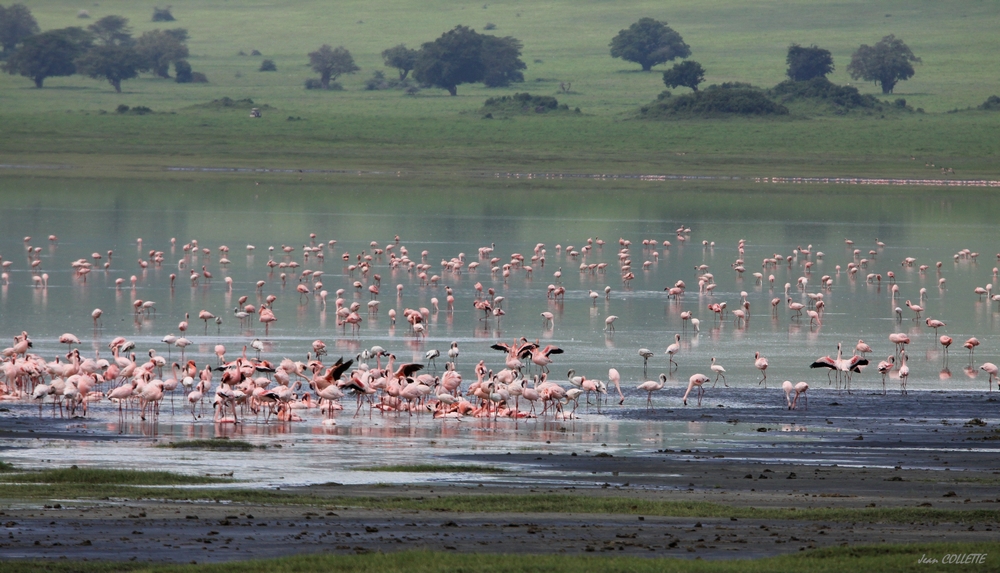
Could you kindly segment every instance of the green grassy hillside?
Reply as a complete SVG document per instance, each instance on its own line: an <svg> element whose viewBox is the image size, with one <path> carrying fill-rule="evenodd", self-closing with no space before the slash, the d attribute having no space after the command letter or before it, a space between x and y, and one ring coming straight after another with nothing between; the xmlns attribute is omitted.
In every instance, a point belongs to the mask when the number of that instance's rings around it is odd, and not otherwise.
<svg viewBox="0 0 1000 573"><path fill-rule="evenodd" d="M208 75L209 84L178 84L148 75L123 83L124 94L116 94L109 84L79 76L48 79L42 90L20 76L0 75L0 162L62 162L119 166L233 162L255 164L280 160L281 166L358 168L583 169L654 172L661 170L749 174L877 174L920 175L925 162L950 164L963 176L986 176L995 168L997 113L943 114L946 110L976 106L1000 88L992 56L1000 50L1000 15L988 1L964 0L949 3L792 0L642 1L619 3L574 0L470 2L408 0L323 2L312 0L177 0L171 4L176 23L152 23L152 4L113 0L87 6L62 0L39 0L28 3L42 29L87 24L110 13L129 17L135 34L156 28L187 27L193 68ZM898 84L895 95L928 113L889 117L653 122L634 120L638 109L664 89L660 72L641 73L638 65L609 57L608 43L617 32L644 15L667 21L683 36L707 71L706 82L741 81L769 88L784 79L785 53L789 43L815 44L832 51L837 69L829 78L836 83L852 83L845 70L852 50L892 32L903 39L923 61L913 79ZM382 65L380 51L402 42L414 48L460 23L483 31L488 22L496 25L493 34L514 36L524 43L525 82L504 90L461 84L457 98L433 88L408 97L399 91L365 91L364 82L377 70L395 73ZM527 117L490 121L479 118L484 99L516 92L559 97L559 103L583 110L581 116ZM345 91L324 92L302 88L310 72L306 54L324 43L347 46L362 70L340 79ZM248 120L246 110L220 112L190 107L225 96L272 105L261 122ZM112 112L120 103L174 114L122 118ZM257 72L263 57L276 61L278 72ZM876 85L862 84L861 92L882 95ZM571 83L570 93L560 93L559 82ZM89 11L90 19L76 18L81 7ZM240 56L256 48L262 56Z"/></svg>

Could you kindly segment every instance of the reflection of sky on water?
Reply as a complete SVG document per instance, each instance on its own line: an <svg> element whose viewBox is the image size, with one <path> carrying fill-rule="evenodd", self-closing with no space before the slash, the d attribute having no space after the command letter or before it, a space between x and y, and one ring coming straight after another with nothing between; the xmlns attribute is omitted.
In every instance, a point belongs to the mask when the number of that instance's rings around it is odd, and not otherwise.
<svg viewBox="0 0 1000 573"><path fill-rule="evenodd" d="M475 454L494 455L529 453L595 455L602 452L618 456L663 449L699 448L705 450L750 442L756 433L729 425L700 422L615 420L592 413L586 419L562 421L530 420L525 421L472 419L440 421L427 418L376 414L373 419L342 417L337 427L320 426L321 414L314 411L306 414L306 422L227 425L195 422L181 413L171 416L166 408L157 424L130 419L119 425L117 411L102 405L91 409L90 419L56 423L69 439L8 440L14 447L3 452L4 460L26 467L63 467L70 465L162 469L194 474L216 474L233 472L236 479L272 486L314 483L393 483L464 479L462 474L437 472L426 474L356 471L384 465L439 464L476 464ZM265 448L248 452L208 451L157 447L173 441L218 438L239 439ZM813 438L792 425L768 438L773 442L806 442ZM37 427L45 427L34 418L38 410L30 406L14 406L12 414ZM463 476L467 479L504 481L504 474ZM71 439L74 433L122 438L105 440ZM479 464L515 470L517 465L491 462ZM453 456L464 456L458 463Z"/></svg>
<svg viewBox="0 0 1000 573"><path fill-rule="evenodd" d="M421 417L350 419L350 399L336 429L319 426L319 415L289 427L245 423L237 437L283 447L250 454L188 452L148 448L148 441L56 443L9 453L27 463L41 450L65 462L127 464L138 458L192 472L217 473L228 464L260 482L412 481L413 475L350 472L349 468L386 463L412 463L453 453L601 449L619 451L752 442L754 436L717 423L687 423L644 412L645 395L633 390L641 379L654 379L667 365L664 348L683 331L679 365L653 400L657 410L677 408L690 374L707 371L713 356L726 368L730 386L707 389L705 402L758 413L783 410L782 379L809 381L814 404L828 387L826 371L807 368L816 357L835 354L840 341L848 356L859 338L874 346L873 364L893 352L888 333L909 333L910 390L984 391L987 379L977 365L997 358L998 306L971 293L974 287L993 283L996 246L988 215L1000 199L963 189L961 197L950 192L901 189L877 196L840 190L825 197L760 187L695 187L673 184L550 182L541 186L490 182L461 192L436 190L429 184L335 179L328 185L285 186L271 181L152 183L6 179L0 253L10 265L10 284L0 287L0 336L7 340L24 329L32 335L36 352L48 359L65 352L56 337L67 330L84 339L84 353L107 355L107 341L119 334L135 341L141 358L149 348L169 352L160 341L184 316L205 309L224 318L220 329L192 318L186 358L215 363L214 344L226 344L230 358L256 337L264 338L266 358L304 359L312 339L326 340L332 359L379 343L404 360L422 361L427 349L446 350L453 339L460 343L459 369L468 381L478 360L499 371L504 356L488 349L489 344L525 336L565 348L552 367L554 380L569 370L605 381L609 366L618 369L635 415L602 417L581 398L581 420L565 423L529 421L511 428L474 420L440 423ZM375 258L373 271L383 278L378 315L366 315L367 291L355 292L353 281L374 281L348 270L340 256L391 244L396 233L414 261L427 249L430 274L442 274L441 287L421 285L416 273L388 268L386 255ZM506 281L483 260L477 272L443 273L440 262L464 254L466 262L478 261L477 249L492 244L501 265L515 252L530 257L537 242L546 244L546 262L529 278L519 271ZM175 416L163 415L155 428L130 421L123 434L188 440L227 433L207 422L189 423L178 394ZM265 294L277 294L277 320L266 337L259 323L242 330L232 312L242 294L256 305ZM872 367L852 380L865 394L839 397L847 420L858 407L877 420L882 380ZM792 317L783 300L785 284L807 276L808 288L789 290L793 301L808 303L807 293L823 292L826 308L821 327ZM390 324L388 309L432 307L431 298L439 299L441 310L430 315L427 339L414 337L404 323ZM505 298L503 322L483 322L472 305L477 281ZM954 342L947 363L933 333L904 304L920 301L920 288L928 290L923 317L941 318ZM332 303L340 287L347 302L361 303L364 322L357 338L337 326ZM330 308L295 292L298 272L320 269ZM744 290L752 310L748 327L716 319L706 306L717 301L737 309ZM72 276L70 262L83 257L114 250L110 271L95 269L85 282ZM633 282L625 290L617 274L619 236L631 240ZM33 288L23 236L41 250L39 272L50 274L48 289ZM826 256L797 257L793 264L762 270L761 260L810 246ZM301 255L310 231L337 244L321 261ZM954 419L993 418L994 406L976 400L952 411ZM117 435L115 415L96 407L86 428ZM718 286L711 294L698 293L695 265L707 264ZM565 301L547 299L544 292L561 267ZM186 274L205 265L214 275L212 283L191 286ZM770 359L766 391L752 362L756 351ZM732 271L738 239L747 239L744 276ZM136 299L156 301L156 314L135 318L131 305ZM300 262L282 285L279 268L269 274L266 262ZM689 290L679 301L668 300L663 289L682 279ZM961 343L972 335L983 341L971 366ZM164 265L138 268L150 250L164 251ZM852 279L846 265L869 256L876 249L875 258ZM568 255L599 236L608 242L588 254ZM698 335L679 318L683 310L702 320ZM211 253L185 255L182 245L194 239ZM579 264L609 263L607 273L578 271ZM455 311L446 311L444 284L455 289ZM94 331L89 312L103 308L103 328ZM637 349L653 350L646 377ZM977 261L953 258L964 248L981 253ZM813 433L788 431L780 439L810 440ZM894 272L901 296L891 299L888 272ZM228 268L219 266L221 244L230 246ZM606 317L617 315L614 334L603 331ZM673 231L683 225L693 230L683 243ZM542 311L553 312L555 328L543 326ZM868 273L883 274L881 286L864 281ZM834 279L830 289L818 288L824 274ZM895 373L886 381L890 391L899 392ZM918 259L912 268L900 265L908 255ZM902 321L895 321L894 306L902 307ZM175 288L169 289L169 274L178 274ZM233 278L232 293L225 288L224 277ZM771 299L782 299L772 317ZM259 295L253 283L268 281ZM280 246L295 247L286 257ZM752 272L764 273L757 285Z"/></svg>

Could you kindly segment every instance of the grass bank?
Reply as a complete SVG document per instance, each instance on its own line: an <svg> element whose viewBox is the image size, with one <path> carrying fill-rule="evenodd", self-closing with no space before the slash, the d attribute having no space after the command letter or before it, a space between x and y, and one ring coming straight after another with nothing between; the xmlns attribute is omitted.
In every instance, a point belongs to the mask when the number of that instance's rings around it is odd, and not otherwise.
<svg viewBox="0 0 1000 573"><path fill-rule="evenodd" d="M527 5L512 0L470 5L439 0L345 1L332 11L320 0L294 0L277 4L251 0L234 9L223 0L173 2L174 26L189 30L192 66L208 75L210 84L181 84L147 76L125 82L124 94L116 94L108 84L77 76L49 79L41 90L22 77L0 74L0 164L65 165L62 176L177 179L166 167L185 166L402 171L440 178L495 171L783 176L941 177L940 167L954 168L956 178L993 178L996 174L1000 112L946 111L974 107L999 90L990 62L1000 47L1000 13L975 0L928 6L893 0L875 6L859 0L835 3L814 0L675 2L634 1L612 7L604 3L551 0ZM816 44L833 52L836 68L829 78L836 84L853 83L845 71L853 49L893 32L923 59L914 78L900 84L889 99L901 98L928 113L773 118L648 121L636 119L639 108L651 102L664 87L658 67L651 73L639 73L637 65L609 57L608 42L620 30L644 15L668 21L692 47L692 57L707 67L706 83L738 81L769 88L783 79L788 44ZM494 34L513 36L524 42L525 82L504 89L462 84L457 98L429 88L411 97L398 90L368 91L363 86L374 71L395 72L383 66L380 51L402 42L413 48L460 23L481 30L494 23ZM324 43L345 45L363 70L340 78L344 91L322 93L304 89L303 80L311 75L305 54ZM517 92L555 97L576 114L530 114L483 120L483 101ZM67 0L38 0L30 5L42 29L91 23L76 17L80 7ZM121 0L111 0L89 8L92 20L112 13L129 17L136 35L165 25L150 21L151 7ZM203 104L225 97L247 99L264 108L264 118L250 120L247 107L215 108ZM121 105L150 107L158 113L146 115L116 114ZM278 72L257 72L263 57L277 61ZM861 92L884 98L875 85L859 84ZM262 56L239 55L258 49ZM0 172L1 186L10 169Z"/></svg>
<svg viewBox="0 0 1000 573"><path fill-rule="evenodd" d="M83 486L83 492L93 486L117 487L122 486L150 486L191 485L216 483L232 481L213 477L194 476L162 471L149 471L94 469L79 468L73 466L69 468L37 471L18 472L12 468L6 473L0 474L0 482L15 484L47 484L53 486ZM16 488L20 485L12 485L8 487Z"/></svg>
<svg viewBox="0 0 1000 573"><path fill-rule="evenodd" d="M997 512L983 510L947 510L924 507L838 508L769 508L739 507L707 502L651 500L625 497L598 497L583 495L552 495L536 494L514 495L456 495L403 497L399 496L348 496L326 495L309 492L289 493L274 490L223 488L176 488L162 486L216 483L227 481L218 478L165 475L125 475L119 484L112 483L108 474L91 476L87 481L66 479L63 470L33 474L5 474L4 499L97 499L120 498L161 500L224 501L236 503L311 506L387 510L405 510L464 513L571 513L703 518L864 522L915 524L946 522L986 524L999 522ZM131 481L138 485L122 485ZM134 472L140 474L161 472Z"/></svg>
<svg viewBox="0 0 1000 573"><path fill-rule="evenodd" d="M413 551L356 555L306 555L277 559L218 564L174 565L146 565L134 563L120 563L37 561L27 562L5 561L5 571L12 573L43 572L52 573L101 573L115 571L162 573L246 573L259 572L274 573L316 571L364 573L427 573L467 571L506 573L537 571L583 573L592 572L669 573L676 572L759 573L777 571L795 571L801 573L844 571L919 572L955 570L956 565L920 563L921 557L941 560L946 555L986 554L986 565L964 565L972 570L985 570L1000 551L1000 544L934 543L930 544L841 547L814 550L798 554L752 560L702 561L694 559L539 555L456 554L427 551Z"/></svg>

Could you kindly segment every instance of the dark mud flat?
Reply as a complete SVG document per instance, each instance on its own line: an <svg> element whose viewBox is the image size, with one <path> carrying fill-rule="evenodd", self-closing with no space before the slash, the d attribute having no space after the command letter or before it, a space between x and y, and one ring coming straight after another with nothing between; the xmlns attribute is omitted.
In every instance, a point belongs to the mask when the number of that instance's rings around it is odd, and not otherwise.
<svg viewBox="0 0 1000 573"><path fill-rule="evenodd" d="M911 393L910 397L817 393L807 411L755 406L746 390L735 393L746 406L718 408L706 399L701 408L611 410L609 417L712 425L709 440L690 439L684 447L657 450L634 445L603 448L599 438L555 452L524 452L447 455L445 461L502 467L508 473L421 485L315 485L281 490L331 498L330 504L303 506L139 500L49 500L44 502L0 499L0 558L132 559L157 562L226 561L314 552L353 553L424 548L460 552L613 554L716 559L759 557L843 544L993 541L1000 530L1000 476L994 398L985 393ZM525 494L616 497L642 500L711 502L734 508L921 508L996 512L997 520L928 519L905 523L803 519L713 518L594 514L369 510L353 508L342 497L410 497L434 500L437 496ZM44 429L55 439L120 439L100 432L76 435L73 424L18 420L2 429L23 438ZM562 424L574 432L573 420Z"/></svg>
<svg viewBox="0 0 1000 573"><path fill-rule="evenodd" d="M831 545L994 540L996 524L924 523L918 524L847 523L834 521L694 518L590 514L458 513L434 511L389 511L348 509L343 506L301 507L143 501L89 504L63 500L58 508L7 504L1 516L0 553L4 558L134 559L158 562L211 562L273 557L310 552L355 553L423 548L444 551L518 553L599 553L715 559L760 557ZM796 481L793 489L785 479L770 479L777 487L762 487L764 480L746 480L744 489L725 491L715 495L704 492L655 493L640 488L541 489L535 491L579 495L607 495L676 500L698 499L761 506L824 506L859 505L873 498L886 505L911 503L917 492L935 493L934 507L997 507L996 500L977 499L970 504L951 497L942 502L939 483L917 481L923 472L904 472L907 482L892 482L911 493L901 496L844 494L843 474ZM522 488L482 487L443 484L439 486L380 488L318 486L304 489L317 494L432 497L436 495L526 493ZM879 477L866 478L882 483Z"/></svg>

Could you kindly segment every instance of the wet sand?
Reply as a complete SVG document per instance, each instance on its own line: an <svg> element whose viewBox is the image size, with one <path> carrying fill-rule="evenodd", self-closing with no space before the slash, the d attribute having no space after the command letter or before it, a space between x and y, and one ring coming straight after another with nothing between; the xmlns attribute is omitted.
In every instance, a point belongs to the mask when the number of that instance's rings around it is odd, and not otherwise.
<svg viewBox="0 0 1000 573"><path fill-rule="evenodd" d="M350 509L342 505L298 506L121 499L96 502L62 500L43 503L21 503L5 500L0 520L0 553L4 558L135 559L157 562L207 562L262 558L312 552L353 553L415 549L468 552L587 554L607 552L643 556L699 557L709 559L762 557L833 545L994 540L1000 523L947 523L891 524L856 522L661 517L628 515L474 513ZM403 496L422 497L511 493L544 493L682 501L708 501L740 507L919 507L997 510L1000 504L996 488L1000 480L993 472L867 469L681 459L665 454L625 458L554 456L519 460L542 470L590 468L600 485L573 480L563 487L530 486L533 472L510 476L511 486L459 483L412 486L308 486L290 491L328 496Z"/></svg>
<svg viewBox="0 0 1000 573"><path fill-rule="evenodd" d="M687 441L690 447L653 449L616 442L614 450L583 440L550 448L538 443L529 451L427 452L428 462L500 466L508 472L494 475L450 474L417 484L384 484L376 474L365 485L281 485L281 491L323 496L433 496L526 493L621 497L674 501L704 501L737 507L812 508L919 507L942 509L998 511L996 523L923 522L914 524L729 518L672 518L634 515L473 513L354 509L343 505L281 506L255 504L129 500L24 502L0 495L0 558L138 559L157 562L226 561L314 552L349 553L427 549L460 552L614 554L715 559L762 557L838 545L956 541L993 541L1000 530L1000 458L996 454L997 424L988 416L995 400L985 393L958 398L944 393L921 393L905 401L866 395L854 397L849 410L828 399L812 401L809 411L720 407L706 401L703 408L614 411L610 416L623 422L649 416L649 421L720 427L731 433L707 433L712 439ZM114 433L24 417L0 419L3 449L131 438ZM977 403L973 409L987 420L969 419L969 401ZM808 441L789 439L801 430L811 435Z"/></svg>

